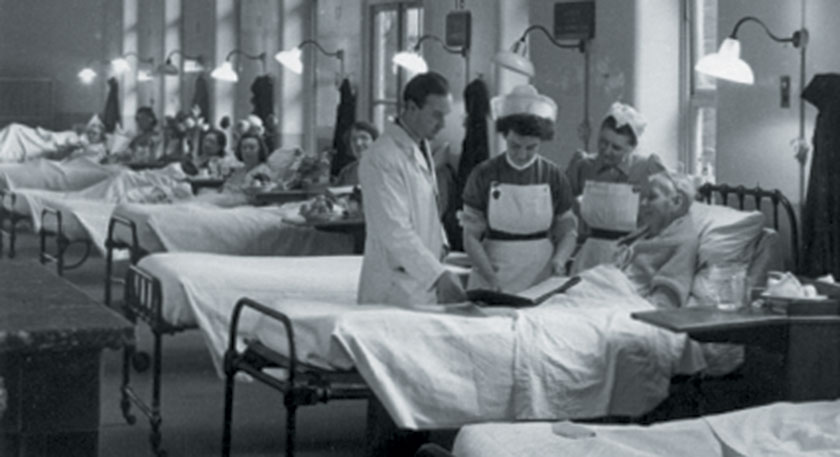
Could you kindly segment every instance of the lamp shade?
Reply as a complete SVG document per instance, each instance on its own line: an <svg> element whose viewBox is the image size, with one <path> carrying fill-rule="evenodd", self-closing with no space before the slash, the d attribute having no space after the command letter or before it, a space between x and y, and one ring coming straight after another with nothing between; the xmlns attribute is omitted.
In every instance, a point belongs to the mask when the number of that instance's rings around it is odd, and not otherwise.
<svg viewBox="0 0 840 457"><path fill-rule="evenodd" d="M229 82L238 82L238 76L233 67L232 62L226 61L211 72L211 77L217 80Z"/></svg>
<svg viewBox="0 0 840 457"><path fill-rule="evenodd" d="M502 51L497 53L494 59L495 63L500 66L509 70L520 73L530 78L534 76L535 72L533 63L526 57L514 51Z"/></svg>
<svg viewBox="0 0 840 457"><path fill-rule="evenodd" d="M154 79L150 71L146 69L139 69L138 72L137 77L137 81L142 82L148 82L153 80Z"/></svg>
<svg viewBox="0 0 840 457"><path fill-rule="evenodd" d="M750 85L754 83L754 76L753 72L748 64L740 58L740 43L737 39L731 38L726 38L722 43L717 53L707 55L701 58L695 66L695 70L701 73L721 79Z"/></svg>
<svg viewBox="0 0 840 457"><path fill-rule="evenodd" d="M303 63L301 58L302 52L299 47L294 47L296 48L281 51L275 54L275 59L286 68L296 74L302 74L303 70Z"/></svg>
<svg viewBox="0 0 840 457"><path fill-rule="evenodd" d="M130 65L128 61L125 57L119 57L111 60L111 64L114 74L120 74L124 73L130 69Z"/></svg>
<svg viewBox="0 0 840 457"><path fill-rule="evenodd" d="M416 52L408 51L403 51L394 55L393 60L392 58L393 63L404 68L413 73L424 73L428 72L428 66L424 58Z"/></svg>
<svg viewBox="0 0 840 457"><path fill-rule="evenodd" d="M89 84L93 82L93 80L97 77L97 73L93 69L86 67L81 70L78 74L79 79L85 84Z"/></svg>
<svg viewBox="0 0 840 457"><path fill-rule="evenodd" d="M157 71L160 74L173 76L178 75L179 71L177 67L172 63L171 59L167 59L164 63L158 66Z"/></svg>

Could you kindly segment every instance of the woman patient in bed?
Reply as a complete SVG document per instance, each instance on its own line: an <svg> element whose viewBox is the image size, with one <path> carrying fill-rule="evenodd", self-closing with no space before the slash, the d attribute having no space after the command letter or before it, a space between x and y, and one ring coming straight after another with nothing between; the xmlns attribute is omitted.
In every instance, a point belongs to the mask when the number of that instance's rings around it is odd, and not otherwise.
<svg viewBox="0 0 840 457"><path fill-rule="evenodd" d="M693 185L687 177L670 171L666 171L650 176L641 193L639 219L640 228L620 241L615 263L635 286L637 292L659 308L673 308L682 306L687 300L693 279L699 239L699 233L689 212L695 194Z"/></svg>

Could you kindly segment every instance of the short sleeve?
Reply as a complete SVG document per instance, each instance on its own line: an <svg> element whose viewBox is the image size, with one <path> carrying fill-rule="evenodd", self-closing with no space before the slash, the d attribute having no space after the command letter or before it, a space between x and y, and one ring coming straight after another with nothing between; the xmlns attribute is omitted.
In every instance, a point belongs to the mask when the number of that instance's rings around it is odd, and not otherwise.
<svg viewBox="0 0 840 457"><path fill-rule="evenodd" d="M487 212L489 185L489 180L487 177L487 166L478 166L473 169L468 178L462 194L462 200L464 204L486 213Z"/></svg>
<svg viewBox="0 0 840 457"><path fill-rule="evenodd" d="M554 206L554 215L560 215L571 209L573 205L574 197L569 179L556 167L553 167L549 178L552 192L552 198Z"/></svg>

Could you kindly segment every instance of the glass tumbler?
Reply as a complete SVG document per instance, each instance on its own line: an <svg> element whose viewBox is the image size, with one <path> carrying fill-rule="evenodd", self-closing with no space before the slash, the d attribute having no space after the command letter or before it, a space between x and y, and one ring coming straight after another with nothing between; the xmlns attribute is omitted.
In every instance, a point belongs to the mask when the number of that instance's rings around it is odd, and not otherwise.
<svg viewBox="0 0 840 457"><path fill-rule="evenodd" d="M726 264L722 265L712 265L709 277L712 283L715 303L717 308L724 311L736 311L744 307L747 301L746 293L748 289L747 284L747 266L743 264Z"/></svg>

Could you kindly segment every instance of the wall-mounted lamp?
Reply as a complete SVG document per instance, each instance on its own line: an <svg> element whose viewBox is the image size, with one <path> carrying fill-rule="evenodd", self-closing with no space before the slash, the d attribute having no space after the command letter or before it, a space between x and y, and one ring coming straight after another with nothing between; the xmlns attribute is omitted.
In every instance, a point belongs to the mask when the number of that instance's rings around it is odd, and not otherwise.
<svg viewBox="0 0 840 457"><path fill-rule="evenodd" d="M307 45L311 45L317 48L323 54L330 57L334 57L339 60L340 66L339 74L342 78L345 74L344 49L339 49L333 52L326 51L316 40L303 40L297 47L279 52L274 56L277 61L286 68L296 74L302 74L303 70L302 53L302 48Z"/></svg>
<svg viewBox="0 0 840 457"><path fill-rule="evenodd" d="M80 80L83 84L89 85L95 80L97 76L97 72L92 68L94 63L95 62L91 61L81 70L79 72L77 75Z"/></svg>
<svg viewBox="0 0 840 457"><path fill-rule="evenodd" d="M155 60L151 57L147 58L142 58L135 52L129 52L121 55L111 61L111 66L114 73L118 75L130 70L131 67L127 57L135 57L138 63L138 67L144 64L151 66ZM138 73L138 80L141 80L140 75ZM147 72L145 76L149 76ZM142 73L142 70L138 71Z"/></svg>
<svg viewBox="0 0 840 457"><path fill-rule="evenodd" d="M428 71L428 64L420 53L422 43L427 40L431 40L440 43L443 49L450 54L459 54L465 59L465 85L469 83L470 67L468 41L465 46L456 47L452 47L448 45L440 38L434 35L428 34L420 37L417 42L413 47L411 51L403 51L396 53L392 59L393 63L413 73L424 73Z"/></svg>
<svg viewBox="0 0 840 457"><path fill-rule="evenodd" d="M238 49L234 49L228 53L223 63L211 72L211 77L217 80L229 82L238 82L238 75L233 66L231 59L236 54L242 55L251 60L259 60L261 61L263 73L265 73L266 65L266 53L264 52L254 55L248 54Z"/></svg>
<svg viewBox="0 0 840 457"><path fill-rule="evenodd" d="M157 67L157 73L165 75L175 76L179 74L179 68L173 64L172 59L176 54L180 54L184 58L184 73L200 72L204 70L202 55L192 56L186 54L179 50L173 50L165 57L165 62Z"/></svg>
<svg viewBox="0 0 840 457"><path fill-rule="evenodd" d="M755 17L747 16L738 20L731 33L722 43L717 53L707 55L700 59L695 67L696 71L718 78L750 85L754 83L754 75L750 65L740 58L741 43L737 38L738 31L743 23L752 22L759 24L773 41L781 43L789 43L800 50L799 81L799 114L798 137L794 142L795 152L795 157L800 166L799 193L800 205L804 205L805 189L805 165L807 161L809 150L808 142L805 138L805 118L804 101L801 96L804 88L806 73L806 50L809 37L807 29L796 30L790 37L780 37L772 33L762 21Z"/></svg>
<svg viewBox="0 0 840 457"><path fill-rule="evenodd" d="M583 118L580 127L580 138L584 148L588 151L590 134L589 115L590 108L589 81L589 56L587 39L580 39L575 43L563 43L554 38L544 26L538 25L531 25L525 30L517 41L511 46L510 50L498 52L493 61L501 67L524 75L531 79L535 73L534 65L527 55L528 51L527 37L531 33L538 30L544 34L554 46L566 49L575 49L584 54L584 95Z"/></svg>

